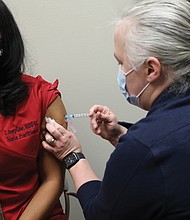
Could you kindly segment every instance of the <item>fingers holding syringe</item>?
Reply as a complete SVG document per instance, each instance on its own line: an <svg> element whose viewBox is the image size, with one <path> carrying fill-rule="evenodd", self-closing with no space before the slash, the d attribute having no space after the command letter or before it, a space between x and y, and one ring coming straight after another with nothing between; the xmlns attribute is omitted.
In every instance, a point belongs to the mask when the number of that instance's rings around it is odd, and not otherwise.
<svg viewBox="0 0 190 220"><path fill-rule="evenodd" d="M91 117L95 115L95 114L99 112L100 113L104 113L104 114L110 111L108 107L106 106L99 105L95 105L91 107L89 111L89 117Z"/></svg>
<svg viewBox="0 0 190 220"><path fill-rule="evenodd" d="M91 130L95 133L95 134L100 135L101 132L106 129L106 123L109 123L110 119L109 114L110 111L108 107L99 105L94 105L94 107L93 105L89 111L90 123Z"/></svg>

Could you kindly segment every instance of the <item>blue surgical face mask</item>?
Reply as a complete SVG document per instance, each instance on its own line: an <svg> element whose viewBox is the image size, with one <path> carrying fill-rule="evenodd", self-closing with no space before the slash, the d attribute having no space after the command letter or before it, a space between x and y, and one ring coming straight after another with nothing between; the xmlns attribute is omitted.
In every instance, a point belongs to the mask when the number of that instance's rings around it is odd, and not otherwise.
<svg viewBox="0 0 190 220"><path fill-rule="evenodd" d="M151 83L149 83L141 90L137 96L130 96L129 93L126 88L126 82L127 84L126 76L135 70L133 68L126 73L121 69L121 65L119 65L119 69L117 79L117 81L119 85L120 89L122 93L125 97L125 98L130 104L140 107L139 96L140 98L140 96L149 85Z"/></svg>

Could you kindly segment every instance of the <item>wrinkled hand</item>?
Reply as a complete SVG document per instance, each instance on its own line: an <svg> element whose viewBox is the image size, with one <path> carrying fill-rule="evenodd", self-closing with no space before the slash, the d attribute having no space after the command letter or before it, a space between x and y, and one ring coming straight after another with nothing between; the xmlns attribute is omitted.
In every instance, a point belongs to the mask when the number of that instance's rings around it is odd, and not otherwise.
<svg viewBox="0 0 190 220"><path fill-rule="evenodd" d="M42 142L43 147L47 150L55 155L59 160L63 160L63 158L71 152L81 152L81 146L78 140L74 134L55 122L53 125L49 123L46 124L46 127L48 131L45 135L45 141Z"/></svg>
<svg viewBox="0 0 190 220"><path fill-rule="evenodd" d="M95 105L91 107L89 111L90 121L91 130L96 134L107 140L115 146L117 143L119 138L122 134L126 133L126 129L119 125L116 117L113 112L111 112L109 108L105 106L99 105Z"/></svg>

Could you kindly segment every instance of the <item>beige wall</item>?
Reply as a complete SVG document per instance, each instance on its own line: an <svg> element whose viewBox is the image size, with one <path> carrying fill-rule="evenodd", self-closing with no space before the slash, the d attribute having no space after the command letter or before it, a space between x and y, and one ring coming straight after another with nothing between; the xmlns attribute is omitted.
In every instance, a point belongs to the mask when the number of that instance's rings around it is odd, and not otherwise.
<svg viewBox="0 0 190 220"><path fill-rule="evenodd" d="M111 22L118 15L122 8L136 1L134 0L74 0L76 1L68 0L4 0L12 11L23 35L28 54L27 53L28 71L34 75L40 74L46 79L52 82L58 78L60 83L59 88L62 94L62 99L67 109L68 113L78 113L87 112L93 104L101 104L109 106L118 117L118 119L133 122L144 116L145 112L135 107L129 105L124 99L119 90L116 79L118 67L113 55L113 36ZM110 144L91 133L88 118L76 119L73 122L77 131L77 135L81 142L85 154L99 177L102 177L106 162L114 148ZM75 199L71 199L71 220L84 220L78 203ZM69 184L72 191L73 186L69 176L68 177Z"/></svg>

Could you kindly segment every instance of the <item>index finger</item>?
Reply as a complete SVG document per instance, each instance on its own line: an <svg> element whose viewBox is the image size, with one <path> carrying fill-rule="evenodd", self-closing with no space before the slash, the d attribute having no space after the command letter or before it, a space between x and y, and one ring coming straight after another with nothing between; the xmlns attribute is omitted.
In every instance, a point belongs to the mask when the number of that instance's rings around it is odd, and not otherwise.
<svg viewBox="0 0 190 220"><path fill-rule="evenodd" d="M46 125L48 123L52 125L58 129L59 131L60 129L60 133L61 131L63 127L64 126L62 126L59 124L53 119L49 117L45 117ZM64 131L64 130L63 129L63 131Z"/></svg>
<svg viewBox="0 0 190 220"><path fill-rule="evenodd" d="M101 112L104 110L104 106L100 105L95 105L91 107L89 111L89 116L93 116L94 113Z"/></svg>
<svg viewBox="0 0 190 220"><path fill-rule="evenodd" d="M64 135L67 131L66 129L57 123L55 121L55 124L53 125L49 123L46 124L46 127L49 133L56 139L60 139L62 135Z"/></svg>

